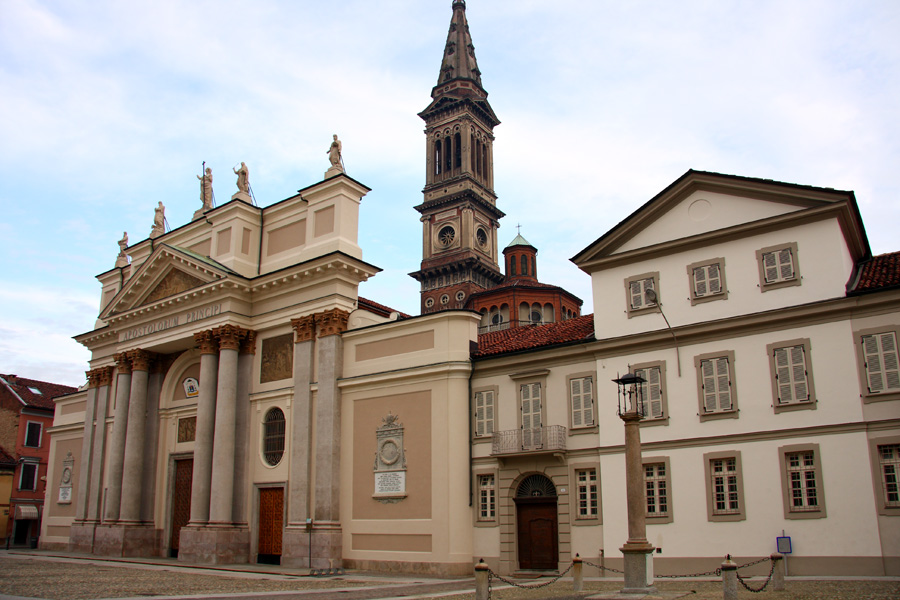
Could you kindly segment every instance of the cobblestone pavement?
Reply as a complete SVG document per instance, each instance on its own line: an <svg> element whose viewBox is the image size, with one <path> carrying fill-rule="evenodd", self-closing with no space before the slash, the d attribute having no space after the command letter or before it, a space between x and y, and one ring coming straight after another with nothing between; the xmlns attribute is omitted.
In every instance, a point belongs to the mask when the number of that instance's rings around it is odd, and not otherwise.
<svg viewBox="0 0 900 600"><path fill-rule="evenodd" d="M49 600L100 600L153 597L157 600L188 597L199 600L233 600L241 598L263 598L269 600L368 600L392 598L451 598L455 600L474 600L474 578L437 579L352 572L340 577L316 578L303 576L286 568L245 565L228 568L206 568L186 567L174 561L157 560L150 562L99 560L87 557L59 556L38 552L0 552L0 600L12 598L37 598ZM789 578L784 592L765 591L754 595L740 587L738 597L742 600L900 600L900 579L872 578L861 580L813 580ZM581 600L591 595L613 593L622 588L621 580L587 579L584 592L573 594L571 579L566 578L548 587L528 590L494 585L492 600ZM678 591L691 600L720 600L722 596L721 582L694 580L659 580L655 584L668 600ZM749 583L759 585L763 580L758 579ZM654 600L654 596L646 596L641 600Z"/></svg>

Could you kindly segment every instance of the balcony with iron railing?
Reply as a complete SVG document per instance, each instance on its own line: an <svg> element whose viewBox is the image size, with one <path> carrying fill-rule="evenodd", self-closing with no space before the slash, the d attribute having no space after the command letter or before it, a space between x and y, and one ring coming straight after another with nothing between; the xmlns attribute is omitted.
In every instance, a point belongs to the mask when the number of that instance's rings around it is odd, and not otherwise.
<svg viewBox="0 0 900 600"><path fill-rule="evenodd" d="M492 456L531 455L541 453L564 453L566 449L567 429L563 426L555 425L529 429L520 429L492 432Z"/></svg>

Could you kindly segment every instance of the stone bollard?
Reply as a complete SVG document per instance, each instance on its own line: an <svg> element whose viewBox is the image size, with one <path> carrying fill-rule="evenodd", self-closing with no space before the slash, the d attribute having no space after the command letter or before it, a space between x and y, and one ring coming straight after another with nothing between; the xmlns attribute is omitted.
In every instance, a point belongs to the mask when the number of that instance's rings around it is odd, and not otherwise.
<svg viewBox="0 0 900 600"><path fill-rule="evenodd" d="M583 561L577 553L576 556L573 560L573 590L580 593L583 589Z"/></svg>
<svg viewBox="0 0 900 600"><path fill-rule="evenodd" d="M769 557L775 563L772 581L774 591L785 591L785 569L784 556L778 553L774 553Z"/></svg>
<svg viewBox="0 0 900 600"><path fill-rule="evenodd" d="M737 590L738 586L737 575L737 564L731 560L731 556L727 554L725 562L721 563L721 567L723 590L723 600L737 600Z"/></svg>
<svg viewBox="0 0 900 600"><path fill-rule="evenodd" d="M489 567L481 558L475 568L475 583L476 585L475 600L489 600Z"/></svg>

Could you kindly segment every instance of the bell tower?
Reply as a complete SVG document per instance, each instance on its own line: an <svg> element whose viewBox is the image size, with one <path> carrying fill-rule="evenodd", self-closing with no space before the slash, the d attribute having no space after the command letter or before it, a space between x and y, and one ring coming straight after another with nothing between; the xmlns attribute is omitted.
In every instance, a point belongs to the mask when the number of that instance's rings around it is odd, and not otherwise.
<svg viewBox="0 0 900 600"><path fill-rule="evenodd" d="M437 84L431 92L432 102L419 115L426 123L426 180L423 203L414 208L422 214L423 232L423 251L420 270L409 274L421 283L421 310L422 314L454 308L463 308L472 294L492 288L503 281L498 254L497 231L503 212L496 207L497 197L493 190L493 129L500 123L487 100L466 19L466 4L464 0L453 0L453 11Z"/></svg>

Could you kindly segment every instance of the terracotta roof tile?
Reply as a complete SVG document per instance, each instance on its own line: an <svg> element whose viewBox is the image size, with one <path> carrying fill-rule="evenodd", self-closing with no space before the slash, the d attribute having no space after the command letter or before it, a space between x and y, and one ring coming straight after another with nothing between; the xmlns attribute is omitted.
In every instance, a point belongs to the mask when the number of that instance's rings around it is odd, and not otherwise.
<svg viewBox="0 0 900 600"><path fill-rule="evenodd" d="M396 310L387 306L359 296L357 304L358 308L364 309L384 317L389 317L392 312L397 312L400 318L410 318L410 315Z"/></svg>
<svg viewBox="0 0 900 600"><path fill-rule="evenodd" d="M861 265L858 281L851 292L867 292L900 286L900 252L876 255Z"/></svg>
<svg viewBox="0 0 900 600"><path fill-rule="evenodd" d="M5 395L19 405L22 402L31 407L45 409L53 411L56 407L52 400L55 397L76 392L77 388L65 385L29 379L12 375L0 375L6 385L0 385L0 394Z"/></svg>
<svg viewBox="0 0 900 600"><path fill-rule="evenodd" d="M15 457L7 452L4 448L0 447L0 465L10 466L10 465L14 467L17 463Z"/></svg>
<svg viewBox="0 0 900 600"><path fill-rule="evenodd" d="M594 339L594 328L593 315L589 314L563 321L543 325L520 327L480 335L478 339L478 349L472 353L473 358L478 358L572 343Z"/></svg>

